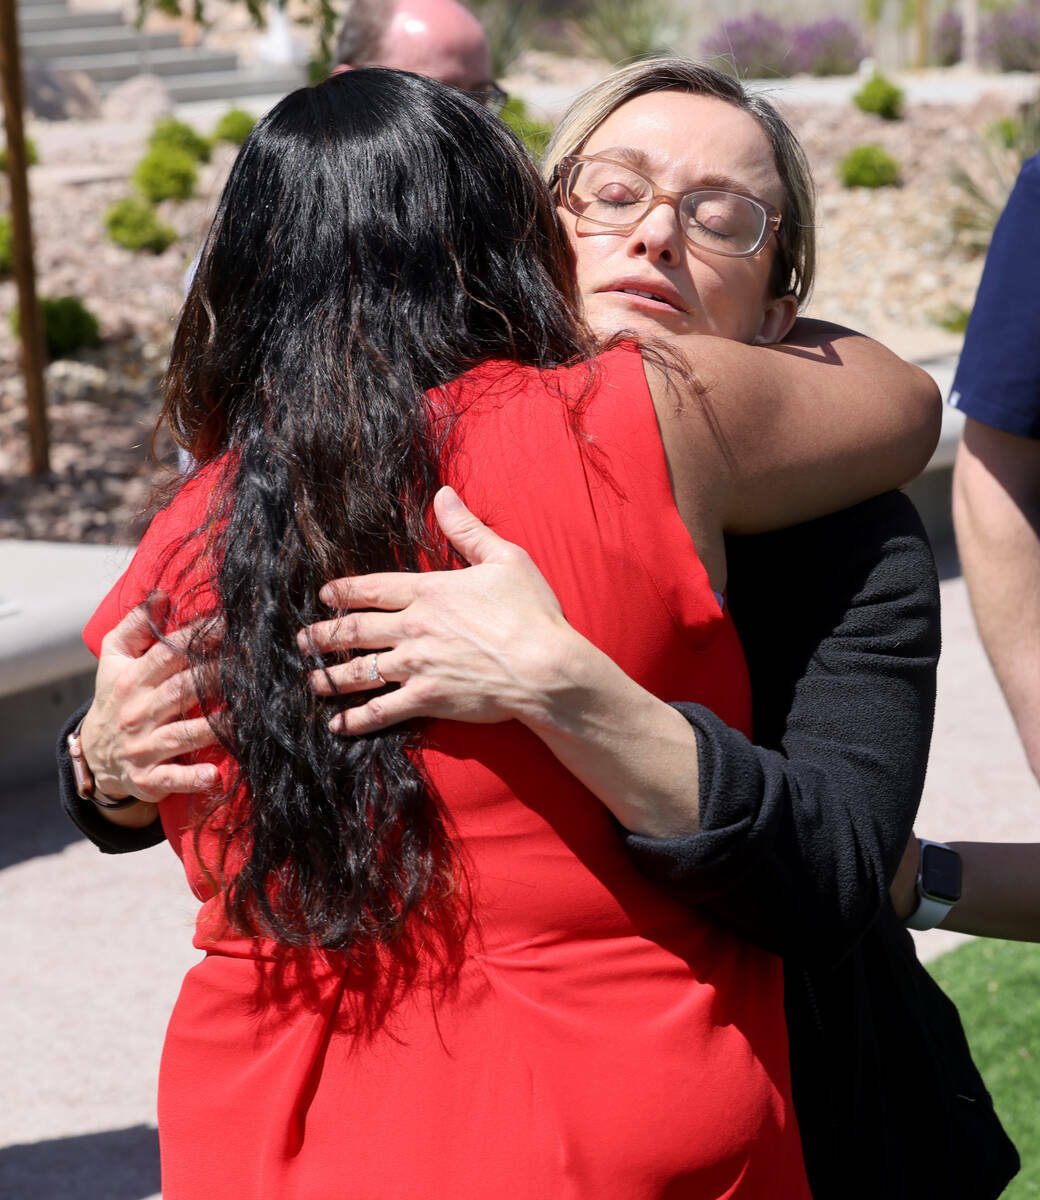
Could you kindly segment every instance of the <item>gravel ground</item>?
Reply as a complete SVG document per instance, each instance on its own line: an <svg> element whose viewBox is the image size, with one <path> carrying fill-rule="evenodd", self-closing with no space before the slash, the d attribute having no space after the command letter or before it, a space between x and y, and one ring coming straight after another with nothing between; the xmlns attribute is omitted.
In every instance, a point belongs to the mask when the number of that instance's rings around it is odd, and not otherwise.
<svg viewBox="0 0 1040 1200"><path fill-rule="evenodd" d="M179 240L162 255L135 254L109 243L102 229L103 213L129 190L129 175L142 152L149 124L90 122L32 123L41 161L31 172L39 293L44 296L79 295L101 322L101 346L47 368L47 388L52 441L52 474L41 480L28 479L23 387L9 321L0 319L0 536L103 542L134 540L153 483L165 477L162 462L151 459L147 450L156 415L159 383L181 297L185 269L202 237L234 151L221 146L201 173L198 197L186 203L161 205L161 217L179 232ZM948 215L959 197L949 177L955 162L984 170L979 133L996 118L1013 110L1013 99L993 94L970 104L914 104L901 122L884 122L843 103L799 103L799 90L779 99L804 140L816 173L819 192L820 278L809 311L869 332L908 357L921 359L956 350L959 340L936 323L948 311L971 308L982 260L957 244ZM852 145L878 141L903 165L904 186L880 191L843 190L835 176L835 163ZM544 56L506 82L521 95L538 95L565 74L571 86L593 79L601 68L596 63L559 64ZM0 279L0 312L6 314L15 304L14 282ZM158 446L160 460L170 458L170 443Z"/></svg>

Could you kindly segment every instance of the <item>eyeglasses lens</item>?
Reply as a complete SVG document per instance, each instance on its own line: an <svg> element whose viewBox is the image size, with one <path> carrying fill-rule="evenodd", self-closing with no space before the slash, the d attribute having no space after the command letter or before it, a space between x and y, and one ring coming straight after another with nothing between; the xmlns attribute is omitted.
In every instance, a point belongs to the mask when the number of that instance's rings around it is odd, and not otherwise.
<svg viewBox="0 0 1040 1200"><path fill-rule="evenodd" d="M633 227L649 212L655 193L654 185L640 174L621 165L595 160L577 163L568 177L565 201L575 214L599 224L618 227ZM754 252L761 244L768 214L758 204L745 196L718 190L704 190L686 193L679 204L680 223L686 238L697 247L729 255L742 255Z"/></svg>
<svg viewBox="0 0 1040 1200"><path fill-rule="evenodd" d="M477 94L479 100L494 115L501 115L509 99L508 93L501 88L497 83L491 82L488 86Z"/></svg>

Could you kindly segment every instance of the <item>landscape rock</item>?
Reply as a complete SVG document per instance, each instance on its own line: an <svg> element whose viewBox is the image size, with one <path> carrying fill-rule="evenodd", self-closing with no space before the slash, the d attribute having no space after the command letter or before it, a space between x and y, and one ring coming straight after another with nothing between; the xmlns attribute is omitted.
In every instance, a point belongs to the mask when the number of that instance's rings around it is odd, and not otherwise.
<svg viewBox="0 0 1040 1200"><path fill-rule="evenodd" d="M129 79L109 92L102 102L102 115L105 121L114 123L127 122L156 121L173 113L174 103L160 77L153 74L142 74Z"/></svg>

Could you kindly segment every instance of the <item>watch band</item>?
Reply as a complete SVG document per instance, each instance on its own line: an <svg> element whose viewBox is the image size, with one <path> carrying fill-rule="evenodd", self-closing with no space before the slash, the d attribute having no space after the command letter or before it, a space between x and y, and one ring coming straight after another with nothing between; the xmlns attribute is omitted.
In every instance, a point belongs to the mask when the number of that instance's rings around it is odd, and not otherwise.
<svg viewBox="0 0 1040 1200"><path fill-rule="evenodd" d="M904 922L906 928L920 931L934 929L944 920L953 907L953 903L939 900L921 895L917 908Z"/></svg>
<svg viewBox="0 0 1040 1200"><path fill-rule="evenodd" d="M83 799L88 800L97 807L109 810L124 809L138 803L137 797L129 796L122 798L113 798L102 793L96 788L94 779L84 755L81 742L81 731L84 717L67 738L67 742L77 794Z"/></svg>

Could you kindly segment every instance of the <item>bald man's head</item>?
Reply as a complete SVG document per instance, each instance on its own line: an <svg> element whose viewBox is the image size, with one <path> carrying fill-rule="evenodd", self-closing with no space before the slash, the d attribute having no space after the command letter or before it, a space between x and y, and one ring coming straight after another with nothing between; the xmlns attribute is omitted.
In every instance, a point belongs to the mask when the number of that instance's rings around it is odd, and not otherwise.
<svg viewBox="0 0 1040 1200"><path fill-rule="evenodd" d="M485 91L491 82L491 60L486 36L477 18L456 0L355 0L349 3L337 45L337 62L342 66L383 66L422 74L468 91Z"/></svg>

